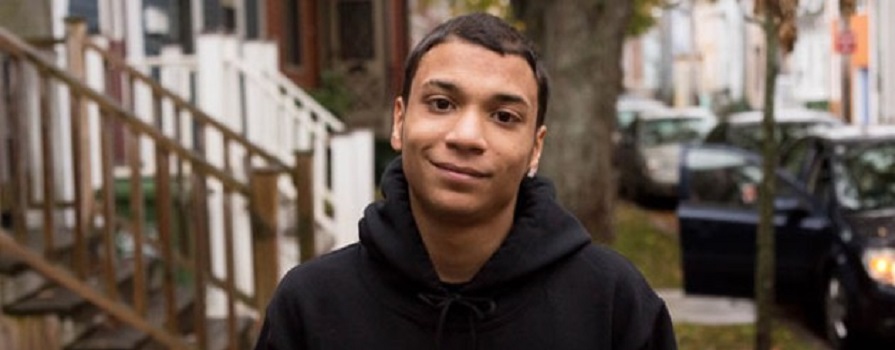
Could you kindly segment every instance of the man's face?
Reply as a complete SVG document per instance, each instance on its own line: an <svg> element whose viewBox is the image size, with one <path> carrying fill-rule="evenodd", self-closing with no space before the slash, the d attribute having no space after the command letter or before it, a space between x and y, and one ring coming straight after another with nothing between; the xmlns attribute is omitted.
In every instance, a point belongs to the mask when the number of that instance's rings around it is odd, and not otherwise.
<svg viewBox="0 0 895 350"><path fill-rule="evenodd" d="M546 129L542 126L536 130L537 106L537 82L531 69L524 59L516 55L501 55L486 48L459 40L450 40L434 47L421 58L407 102L396 98L391 144L397 150L402 152L404 172L409 183L411 200L415 207L440 216L472 221L489 217L515 203L520 182L531 169L537 169Z"/></svg>

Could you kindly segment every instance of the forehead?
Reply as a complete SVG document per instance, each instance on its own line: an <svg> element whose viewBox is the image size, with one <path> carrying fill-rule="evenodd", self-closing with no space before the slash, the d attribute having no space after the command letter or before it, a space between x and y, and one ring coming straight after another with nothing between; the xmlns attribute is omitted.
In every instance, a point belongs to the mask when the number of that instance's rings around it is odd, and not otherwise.
<svg viewBox="0 0 895 350"><path fill-rule="evenodd" d="M470 83L466 88L498 88L502 85L504 90L516 90L515 93L520 94L534 103L537 92L537 82L534 73L528 63L522 56L514 54L501 54L479 45L471 43L458 39L451 39L433 47L422 56L416 73L413 78L412 85L417 86L433 79L456 81Z"/></svg>

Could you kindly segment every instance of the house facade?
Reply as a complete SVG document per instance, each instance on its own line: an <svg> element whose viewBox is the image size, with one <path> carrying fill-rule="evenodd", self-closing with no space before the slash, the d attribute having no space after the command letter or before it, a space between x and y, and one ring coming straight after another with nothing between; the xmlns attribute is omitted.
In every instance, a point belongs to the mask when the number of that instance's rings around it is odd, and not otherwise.
<svg viewBox="0 0 895 350"><path fill-rule="evenodd" d="M107 37L120 40L126 48L126 55L133 61L158 54L164 46L177 45L187 54L195 52L196 36L206 33L220 33L232 35L247 41L262 41L275 42L278 49L278 62L281 72L299 86L317 96L323 104L333 110L347 125L349 129L372 128L379 137L388 137L392 101L400 86L403 63L409 48L408 12L406 0L137 0L124 2L115 0L54 0L65 3L61 7L70 9L69 13L87 18L91 28Z"/></svg>
<svg viewBox="0 0 895 350"><path fill-rule="evenodd" d="M281 71L300 86L309 90L324 89L330 92L329 98L334 99L346 98L349 102L340 115L350 128L359 127L375 129L378 137L388 138L390 123L390 112L393 99L400 89L402 68L409 46L408 13L406 0L339 0L335 1L303 0L269 1L257 0L252 2L259 8L254 13L263 14L264 19L257 22L265 24L255 30L261 39L276 41L279 48L279 59Z"/></svg>
<svg viewBox="0 0 895 350"><path fill-rule="evenodd" d="M235 329L235 317L258 315L265 297L261 279L276 282L277 277L300 260L357 241L356 223L364 207L373 200L373 137L370 128L389 124L392 95L397 90L406 41L387 34L404 31L402 21L388 20L390 14L403 12L402 2L368 1L279 1L280 10L270 8L274 1L84 0L10 0L0 3L0 151L0 208L3 214L1 244L24 245L37 231L47 234L75 227L78 256L87 256L84 236L97 224L103 230L108 284L113 284L115 259L127 260L144 252L136 237L149 237L155 244L171 247L169 228L181 230L180 237L204 237L190 244L194 273L209 273L211 280L195 279L197 318L227 319ZM334 116L314 90L332 90L327 78L340 76L342 89L361 87L355 94L367 98L365 106L354 99L344 114ZM254 207L250 192L266 176L269 193L260 197L274 199L265 210ZM194 208L181 224L174 223L185 209L162 215L174 206L154 204L171 202ZM96 270L86 266L97 259L87 258L76 270L83 275ZM144 327L144 332L163 342L171 338ZM255 239L263 236L269 244L257 253ZM171 255L160 259L169 266L183 264ZM6 242L5 229L15 233L17 242ZM138 317L130 317L131 326L148 326ZM77 341L80 335L61 335L62 342ZM132 221L125 218L126 208L134 208ZM167 187L176 175L177 191ZM234 309L233 303L245 304L246 309Z"/></svg>
<svg viewBox="0 0 895 350"><path fill-rule="evenodd" d="M727 0L710 1L690 0L657 12L658 18L656 27L646 35L628 40L625 51L626 89L658 97L676 106L697 104L714 107L730 102L744 101L751 109L763 106L765 45L763 31L749 18L753 16L753 1ZM895 35L895 4L885 0L857 0L855 14L850 18L848 27L852 44L847 56L836 48L841 34L839 0L804 0L799 2L797 17L798 38L793 51L783 58L777 80L777 106L804 106L829 110L856 124L895 123ZM848 118L844 112L846 98L848 102Z"/></svg>

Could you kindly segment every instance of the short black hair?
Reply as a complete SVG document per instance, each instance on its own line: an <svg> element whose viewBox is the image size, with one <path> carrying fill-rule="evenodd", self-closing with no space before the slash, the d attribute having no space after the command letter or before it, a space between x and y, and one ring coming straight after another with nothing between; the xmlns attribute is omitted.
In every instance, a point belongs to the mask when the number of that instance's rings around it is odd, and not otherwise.
<svg viewBox="0 0 895 350"><path fill-rule="evenodd" d="M549 80L544 65L534 49L533 43L513 27L498 17L484 13L474 13L457 17L441 24L434 29L416 45L409 55L406 61L401 95L404 101L408 102L413 79L423 56L434 47L452 38L457 38L466 42L481 46L502 55L516 55L522 57L529 65L533 72L537 82L538 92L538 106L536 127L544 124L549 94Z"/></svg>

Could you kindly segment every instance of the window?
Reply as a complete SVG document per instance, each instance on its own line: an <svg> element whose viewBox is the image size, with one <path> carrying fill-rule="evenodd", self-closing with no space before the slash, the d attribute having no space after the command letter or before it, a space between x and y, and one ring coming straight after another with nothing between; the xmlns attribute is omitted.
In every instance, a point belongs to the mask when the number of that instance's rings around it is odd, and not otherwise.
<svg viewBox="0 0 895 350"><path fill-rule="evenodd" d="M839 173L842 173L837 179L836 190L842 204L847 208L857 210L872 210L886 208L895 208L895 142L889 141L885 142L871 142L857 143L845 146L841 157Z"/></svg>
<svg viewBox="0 0 895 350"><path fill-rule="evenodd" d="M805 158L809 156L811 150L814 144L813 140L805 139L794 144L789 148L783 152L781 159L780 165L783 170L787 172L795 178L799 178L801 176L803 167L805 163Z"/></svg>
<svg viewBox="0 0 895 350"><path fill-rule="evenodd" d="M685 143L700 140L705 133L706 127L708 124L704 119L698 118L668 118L666 119L655 119L643 120L638 129L640 144L646 147L651 147L669 144Z"/></svg>
<svg viewBox="0 0 895 350"><path fill-rule="evenodd" d="M824 158L824 160L816 163L812 168L807 187L808 191L820 202L816 204L827 207L832 197L832 175L828 160Z"/></svg>
<svg viewBox="0 0 895 350"><path fill-rule="evenodd" d="M358 59L372 59L374 56L374 37L373 14L373 5L371 1L367 0L343 0L339 2L337 10L338 16L338 29L340 54L343 60Z"/></svg>
<svg viewBox="0 0 895 350"><path fill-rule="evenodd" d="M741 208L751 208L756 206L758 201L758 190L762 175L760 164L752 160L745 158L742 154L722 149L700 148L694 148L689 150L686 156L686 175L688 182L688 200L692 203L709 204L707 205Z"/></svg>
<svg viewBox="0 0 895 350"><path fill-rule="evenodd" d="M301 17L299 0L284 0L284 19L282 27L284 30L285 63L296 66L301 65L302 61L302 44L300 32L301 22Z"/></svg>

